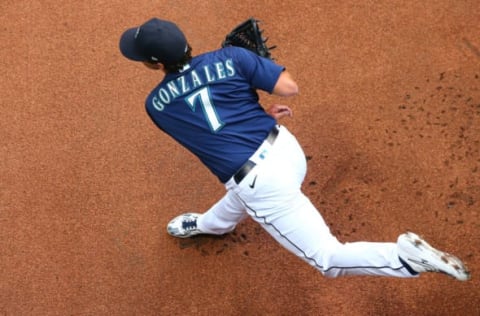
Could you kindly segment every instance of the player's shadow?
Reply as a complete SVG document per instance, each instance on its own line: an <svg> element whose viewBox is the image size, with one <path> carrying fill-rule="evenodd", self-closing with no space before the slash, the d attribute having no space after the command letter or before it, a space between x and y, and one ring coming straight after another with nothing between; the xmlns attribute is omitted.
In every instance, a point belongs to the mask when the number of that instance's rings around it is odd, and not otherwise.
<svg viewBox="0 0 480 316"><path fill-rule="evenodd" d="M198 250L203 256L214 255L218 255L228 249L231 249L236 246L250 242L247 236L246 230L242 223L232 232L222 235L199 235L183 239L178 239L177 242L180 249L190 249L192 248ZM252 233L255 235L263 234L265 232L259 227L254 227ZM248 255L247 251L244 252Z"/></svg>

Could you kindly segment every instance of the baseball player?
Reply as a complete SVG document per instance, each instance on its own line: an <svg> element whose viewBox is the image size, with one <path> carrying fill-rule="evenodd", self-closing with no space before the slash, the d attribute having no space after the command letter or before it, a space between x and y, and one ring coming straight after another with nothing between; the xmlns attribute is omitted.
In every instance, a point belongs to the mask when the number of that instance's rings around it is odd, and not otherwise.
<svg viewBox="0 0 480 316"><path fill-rule="evenodd" d="M122 54L130 60L141 62L149 68L158 70L164 74L163 80L153 89L146 99L146 111L156 126L198 157L203 164L224 184L226 191L224 197L204 213L188 213L177 216L167 224L167 232L174 237L185 238L201 234L221 235L233 231L237 224L248 216L260 225L281 245L328 277L335 277L347 275L365 275L410 278L425 272L441 272L459 280L467 280L470 274L460 259L434 248L416 234L409 232L400 235L397 241L388 243L372 242L341 243L333 236L321 215L308 198L302 193L301 185L306 173L306 162L305 155L296 139L286 127L278 124L277 119L292 115L291 109L284 105L273 105L266 111L259 103L258 89L284 98L298 94L298 86L284 67L247 49L235 46L225 47L193 57L191 48L183 32L172 22L156 18L152 18L141 25L127 30L121 35L119 46Z"/></svg>

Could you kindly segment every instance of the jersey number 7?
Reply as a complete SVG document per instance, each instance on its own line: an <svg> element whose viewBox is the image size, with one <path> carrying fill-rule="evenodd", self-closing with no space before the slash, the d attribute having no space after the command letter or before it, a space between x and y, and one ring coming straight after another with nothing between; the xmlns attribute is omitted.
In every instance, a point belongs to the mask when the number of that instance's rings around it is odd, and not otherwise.
<svg viewBox="0 0 480 316"><path fill-rule="evenodd" d="M216 110L212 100L209 87L205 87L193 93L186 97L186 101L193 112L195 112L197 99L203 111L205 117L211 129L214 133L220 130L224 125L224 124L219 117Z"/></svg>

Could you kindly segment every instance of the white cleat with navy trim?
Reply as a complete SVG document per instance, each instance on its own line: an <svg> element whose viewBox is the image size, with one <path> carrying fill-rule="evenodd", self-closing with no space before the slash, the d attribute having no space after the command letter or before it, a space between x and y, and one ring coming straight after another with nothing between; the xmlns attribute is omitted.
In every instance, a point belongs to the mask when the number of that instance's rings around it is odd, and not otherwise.
<svg viewBox="0 0 480 316"><path fill-rule="evenodd" d="M470 278L470 273L460 259L448 253L435 249L419 236L410 232L408 232L399 236L397 243L399 257L414 271L419 273L426 272L437 272L444 273L458 280L465 281Z"/></svg>
<svg viewBox="0 0 480 316"><path fill-rule="evenodd" d="M197 219L202 214L194 213L187 213L180 215L171 220L167 226L167 232L172 236L182 238L186 238L194 236L203 233L197 227Z"/></svg>

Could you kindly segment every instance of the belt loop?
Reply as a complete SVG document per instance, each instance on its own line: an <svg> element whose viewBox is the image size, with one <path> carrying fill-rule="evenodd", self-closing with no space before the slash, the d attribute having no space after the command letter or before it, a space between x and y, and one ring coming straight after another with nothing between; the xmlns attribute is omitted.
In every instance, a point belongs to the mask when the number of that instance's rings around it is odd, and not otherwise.
<svg viewBox="0 0 480 316"><path fill-rule="evenodd" d="M267 136L266 141L272 145L275 141L279 133L279 127L276 125L275 124L273 128L272 128Z"/></svg>
<svg viewBox="0 0 480 316"><path fill-rule="evenodd" d="M248 160L234 175L233 177L236 184L238 185L248 174L256 165L256 163L250 160ZM279 133L279 125L274 125L274 126L270 131L264 141L265 142L270 143L268 144L273 145Z"/></svg>
<svg viewBox="0 0 480 316"><path fill-rule="evenodd" d="M250 160L248 160L237 172L234 176L234 180L237 185L241 182L256 165L257 164Z"/></svg>

